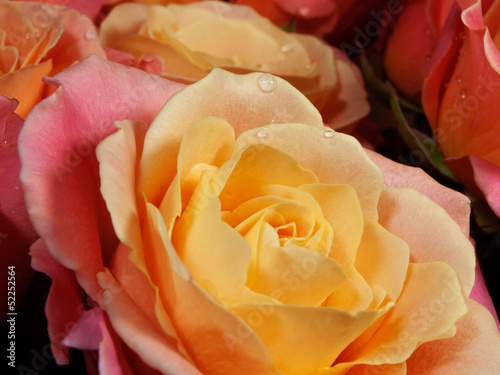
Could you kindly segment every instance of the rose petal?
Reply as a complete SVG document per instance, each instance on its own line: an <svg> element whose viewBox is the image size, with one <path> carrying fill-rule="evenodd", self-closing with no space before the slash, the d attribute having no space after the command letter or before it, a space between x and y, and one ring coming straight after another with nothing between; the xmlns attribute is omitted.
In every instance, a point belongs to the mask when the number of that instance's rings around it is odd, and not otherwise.
<svg viewBox="0 0 500 375"><path fill-rule="evenodd" d="M457 322L457 334L452 338L430 342L423 345L407 360L408 374L427 374L431 375L464 374L496 374L500 369L500 335L494 321L488 311L478 303L469 299L467 301L468 313Z"/></svg>
<svg viewBox="0 0 500 375"><path fill-rule="evenodd" d="M98 274L99 283L105 291L102 296L101 303L108 314L111 324L117 333L130 348L148 365L164 374L180 374L199 375L201 374L192 363L179 352L176 346L166 338L149 322L147 318L141 310L117 284L113 277L108 273L103 272Z"/></svg>
<svg viewBox="0 0 500 375"><path fill-rule="evenodd" d="M464 296L468 297L474 283L474 270L475 264L474 247L458 226L444 210L432 201L414 190L409 188L395 187L386 188L382 194L379 202L380 224L385 227L388 231L404 240L410 246L410 261L420 263L443 261L452 267L456 272L461 285ZM434 228L441 228L437 232Z"/></svg>
<svg viewBox="0 0 500 375"><path fill-rule="evenodd" d="M25 207L23 192L19 178L20 164L16 142L20 130L23 124L23 120L13 112L18 104L15 100L0 96L0 179L1 183L0 188L0 262L2 269L7 270L9 266L15 267L16 277L15 281L16 303L20 303L33 275L33 271L30 266L30 259L28 255L29 247L38 237L32 226ZM1 310L5 319L8 308L7 304L3 304Z"/></svg>
<svg viewBox="0 0 500 375"><path fill-rule="evenodd" d="M262 343L250 329L238 318L223 308L207 295L193 280L184 264L179 259L171 243L161 215L157 208L147 203L148 214L143 227L144 251L132 253L132 259L141 269L147 269L148 274L153 283L159 287L160 297L182 342L193 361L204 374L232 373L236 372L244 374L271 374L275 372L274 366Z"/></svg>
<svg viewBox="0 0 500 375"><path fill-rule="evenodd" d="M476 258L475 279L475 283L473 288L469 297L479 303L487 309L492 315L500 331L500 324L497 312L493 303L492 299L490 295L483 275L481 271L481 268L479 263Z"/></svg>
<svg viewBox="0 0 500 375"><path fill-rule="evenodd" d="M333 131L329 128L308 126L301 123L297 124L277 124L248 130L237 139L235 150L239 150L246 145L253 143L258 139L265 144L287 153L295 159L301 167L314 171L320 182L330 184L347 184L354 188L358 195L365 220L378 220L378 215L376 205L383 187L383 175L374 163L369 159L359 143L353 137ZM263 131L265 131L266 137L258 137ZM298 145L297 139L301 140ZM293 149L289 145L294 145Z"/></svg>
<svg viewBox="0 0 500 375"><path fill-rule="evenodd" d="M48 322L48 331L51 342L51 350L58 365L64 365L69 363L69 348L65 346L62 342L68 334L71 326L79 320L85 309L82 303L83 294L76 280L73 272L63 266L52 257L43 241L40 239L30 247L30 254L32 257L32 266L35 270L46 273L52 280L52 283L45 307L45 312Z"/></svg>
<svg viewBox="0 0 500 375"><path fill-rule="evenodd" d="M63 0L65 1L57 0L32 0L35 2L49 4L62 4L67 7L77 10L80 13L90 18L95 18L99 14L100 10L103 5L104 1L102 0L94 0L90 1L82 0ZM15 1L24 1L22 0L12 0Z"/></svg>
<svg viewBox="0 0 500 375"><path fill-rule="evenodd" d="M254 73L242 76L230 74L219 69L214 69L205 79L190 86L168 101L156 118L146 136L144 152L141 162L141 169L139 175L138 188L140 192L144 192L148 200L157 205L165 193L174 176L176 158L180 145L182 136L187 126L196 121L211 116L220 118L225 120L233 126L237 135L250 128L269 124L273 122L280 123L287 123L293 120L305 124L316 126L322 126L322 119L316 109L298 91L285 81L274 76L276 87L269 92L259 89L258 81L263 73ZM162 184L151 184L150 181L156 181L155 176L162 176ZM188 112L180 108L191 108ZM288 111L292 106L295 111Z"/></svg>
<svg viewBox="0 0 500 375"><path fill-rule="evenodd" d="M420 168L412 167L397 163L381 155L369 150L365 150L367 154L377 165L382 171L384 175L385 185L395 187L410 187L425 195L446 210L446 211L460 227L465 235L469 235L470 202L468 198L455 190L446 187L438 183Z"/></svg>
<svg viewBox="0 0 500 375"><path fill-rule="evenodd" d="M48 61L41 64L27 66L19 70L4 75L0 77L0 94L8 97L17 99L20 104L16 111L17 114L23 118L25 118L32 108L41 100L44 86L42 79L45 76L52 70L52 63Z"/></svg>
<svg viewBox="0 0 500 375"><path fill-rule="evenodd" d="M240 316L259 336L265 344L278 369L286 374L297 375L311 372L321 367L326 367L331 365L346 346L388 310L393 304L389 304L382 310L361 311L353 314L336 308L289 305L246 304L235 304L230 306L230 309Z"/></svg>
<svg viewBox="0 0 500 375"><path fill-rule="evenodd" d="M114 332L110 328L104 313L99 307L85 312L72 328L62 343L67 346L83 350L99 350L99 373L105 375L132 375L133 373L128 364L121 347L121 343Z"/></svg>
<svg viewBox="0 0 500 375"><path fill-rule="evenodd" d="M338 360L338 364L333 367L331 374L341 373L356 364L369 364L373 365L401 363L409 357L420 344L433 340L453 328L456 320L468 311L455 273L451 267L444 263L435 262L423 264L410 264L404 288L400 298L376 331L371 335L368 331L343 352ZM421 293L424 289L427 293Z"/></svg>
<svg viewBox="0 0 500 375"><path fill-rule="evenodd" d="M479 157L471 155L462 157L452 158L445 159L445 165L451 169L455 173L471 192L480 196L484 196L489 205L498 217L500 217L500 167Z"/></svg>
<svg viewBox="0 0 500 375"><path fill-rule="evenodd" d="M26 202L30 216L38 233L44 238L51 255L66 267L75 271L80 284L91 297L100 290L94 275L103 267L117 243L106 208L99 189L98 161L93 154L96 145L105 137L116 130L111 121L125 118L150 122L161 106L180 86L144 72L108 62L92 55L74 68L68 69L55 77L62 85L54 93L32 111L22 130L19 141L22 164L21 179L25 188ZM94 106L93 101L107 103L107 106ZM93 98L88 102L82 102L82 98ZM138 87L134 82L143 82ZM76 233L73 228L80 228Z"/></svg>

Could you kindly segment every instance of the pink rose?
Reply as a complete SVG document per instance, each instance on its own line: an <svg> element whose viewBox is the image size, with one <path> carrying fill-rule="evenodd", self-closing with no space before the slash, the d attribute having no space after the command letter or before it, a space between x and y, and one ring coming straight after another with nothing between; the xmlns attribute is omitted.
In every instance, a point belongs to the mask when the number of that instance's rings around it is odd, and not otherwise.
<svg viewBox="0 0 500 375"><path fill-rule="evenodd" d="M21 301L34 272L30 266L29 247L37 238L26 211L21 183L19 180L20 164L18 153L17 138L23 124L23 120L13 112L19 103L0 95L0 179L1 183L0 188L0 249L1 269L5 271L11 270L14 274L14 284L8 284L6 276L4 290L14 292L10 294L6 292L7 296L6 302L2 304L2 319L5 320L9 311L18 306Z"/></svg>
<svg viewBox="0 0 500 375"><path fill-rule="evenodd" d="M99 370L103 373L146 373L153 369L164 374L301 374L321 371L327 374L399 371L403 373L494 372L500 367L500 335L490 312L469 297L474 285L474 250L467 236L468 200L428 179L416 179L422 172L404 167L364 150L354 138L324 127L322 118L312 104L285 80L261 73L238 76L218 69L188 88L144 72L91 57L55 77L56 92L37 106L27 119L20 138L21 174L29 214L41 239L32 247L33 267L50 275L54 282L45 308L57 363L68 363L67 347L100 350Z"/></svg>

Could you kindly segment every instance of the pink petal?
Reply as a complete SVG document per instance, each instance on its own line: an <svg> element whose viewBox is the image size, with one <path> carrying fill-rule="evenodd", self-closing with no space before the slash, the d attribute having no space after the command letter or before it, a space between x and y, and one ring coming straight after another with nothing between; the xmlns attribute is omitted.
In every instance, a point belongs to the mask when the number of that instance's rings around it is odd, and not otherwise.
<svg viewBox="0 0 500 375"><path fill-rule="evenodd" d="M62 342L69 332L71 325L79 320L80 316L85 310L81 301L82 293L72 272L57 262L49 253L43 241L40 239L31 246L32 266L35 270L45 273L52 279L52 283L47 300L45 308L45 312L48 322L48 331L51 342L51 349L56 361L60 365L69 364L69 349Z"/></svg>
<svg viewBox="0 0 500 375"><path fill-rule="evenodd" d="M425 195L431 199L446 210L449 215L457 222L465 235L469 236L469 225L470 203L469 199L462 194L454 190L448 188L440 184L428 175L420 168L412 167L397 163L374 152L366 150L368 155L378 166L382 171L384 175L386 185L394 187L410 187Z"/></svg>
<svg viewBox="0 0 500 375"><path fill-rule="evenodd" d="M470 294L470 298L478 302L488 310L492 315L497 325L497 328L500 329L500 324L497 313L494 306L490 295L488 291L487 286L478 261L476 259L475 277L476 277L474 286Z"/></svg>
<svg viewBox="0 0 500 375"><path fill-rule="evenodd" d="M95 56L91 57L57 75L54 79L61 84L55 93L35 107L27 119L19 139L22 168L21 175L29 214L39 235L43 238L52 256L64 266L74 271L79 282L89 296L94 297L100 289L95 276L109 260L110 255L116 246L117 242L105 204L100 192L98 162L95 156L95 147L106 136L117 130L111 121L126 119L138 120L149 124L168 98L183 86L137 70L109 62Z"/></svg>
<svg viewBox="0 0 500 375"><path fill-rule="evenodd" d="M7 266L14 266L16 274L16 303L20 303L33 275L28 254L29 246L36 240L37 236L32 226L25 207L23 192L19 178L20 164L17 146L17 140L18 134L23 124L23 120L13 112L18 104L16 100L12 100L0 95L0 217L0 266L7 272ZM5 319L8 305L4 303L1 310L3 319Z"/></svg>
<svg viewBox="0 0 500 375"><path fill-rule="evenodd" d="M484 197L497 216L500 217L500 167L477 156L466 156L445 159L445 163L460 179L472 193L480 197Z"/></svg>
<svg viewBox="0 0 500 375"><path fill-rule="evenodd" d="M106 375L134 375L128 364L121 347L122 343L111 328L103 310L98 307L84 313L80 319L73 327L63 342L65 346L76 348L83 350L99 350L99 374Z"/></svg>
<svg viewBox="0 0 500 375"><path fill-rule="evenodd" d="M103 306L108 314L113 327L128 346L146 363L165 374L174 375L178 374L189 375L202 375L189 360L180 353L176 345L172 343L171 338L166 338L155 326L150 323L140 306L137 306L128 295L117 283L111 274L107 273L101 273L98 275L100 283L105 290L101 300Z"/></svg>
<svg viewBox="0 0 500 375"><path fill-rule="evenodd" d="M454 337L442 340L438 340L426 343L419 347L407 361L407 374L422 375L420 374L433 375L478 374L498 374L500 369L500 335L494 321L488 311L478 303L469 299L467 303L469 312L456 322L457 332Z"/></svg>

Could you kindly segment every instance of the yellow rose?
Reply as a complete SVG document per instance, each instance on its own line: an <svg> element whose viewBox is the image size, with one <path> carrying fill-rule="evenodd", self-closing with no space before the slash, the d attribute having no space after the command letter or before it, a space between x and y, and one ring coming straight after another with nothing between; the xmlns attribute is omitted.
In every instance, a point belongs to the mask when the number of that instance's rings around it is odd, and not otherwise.
<svg viewBox="0 0 500 375"><path fill-rule="evenodd" d="M285 78L309 98L322 113L323 119L333 127L338 128L354 123L368 114L369 108L362 80L358 70L339 49L334 49L313 36L285 32L247 6L240 6L214 1L208 1L184 5L170 4L166 6L129 3L118 5L102 23L100 32L102 45L130 53L138 60L144 53L155 53L163 58L165 77L189 84L205 76L216 66L237 73L263 71Z"/></svg>
<svg viewBox="0 0 500 375"><path fill-rule="evenodd" d="M486 371L499 363L470 360L470 353L498 351L500 339L491 315L468 297L474 283L474 250L465 233L469 208L466 198L405 167L367 153L354 138L325 128L320 114L301 93L283 79L264 73L237 75L215 68L210 75L172 95L181 85L135 70L92 57L56 77L62 86L29 115L20 138L22 167L21 177L31 218L42 240L32 247L33 266L52 275L54 288L47 308L52 338L61 340L61 329L79 318L71 306L81 304L80 286L85 292L87 310L63 340L62 345L100 350L102 363L142 374L153 368L164 374L317 374L430 372L429 367L443 365L442 358L460 354L461 358L453 360L454 369L465 362ZM418 189L436 191L460 225L438 204L409 187L384 187L384 173L389 183L418 175ZM41 142L41 134L58 133L57 145ZM170 97L151 123L162 96ZM94 158L92 143L101 134ZM108 119L133 118L115 123L118 131ZM109 105L105 97L127 105ZM96 78L92 84L80 84L91 76ZM453 341L456 322L459 341ZM89 91L93 93L91 105L87 105ZM412 358L432 358L421 363Z"/></svg>

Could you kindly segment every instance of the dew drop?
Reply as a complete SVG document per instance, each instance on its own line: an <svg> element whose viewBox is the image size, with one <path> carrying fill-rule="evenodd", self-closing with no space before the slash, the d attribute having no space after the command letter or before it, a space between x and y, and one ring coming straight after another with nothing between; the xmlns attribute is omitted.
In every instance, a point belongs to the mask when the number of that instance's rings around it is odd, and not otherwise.
<svg viewBox="0 0 500 375"><path fill-rule="evenodd" d="M292 51L294 47L292 43L286 43L281 47L281 51L284 53L287 53Z"/></svg>
<svg viewBox="0 0 500 375"><path fill-rule="evenodd" d="M276 88L277 82L275 77L270 74L266 73L263 74L258 77L258 85L261 90L262 91L267 93L271 92Z"/></svg>
<svg viewBox="0 0 500 375"><path fill-rule="evenodd" d="M92 41L97 39L97 35L95 31L96 30L90 29L86 32L85 37L88 41Z"/></svg>
<svg viewBox="0 0 500 375"><path fill-rule="evenodd" d="M329 130L325 130L324 135L327 138L332 138L334 136L335 132L334 130L328 129Z"/></svg>
<svg viewBox="0 0 500 375"><path fill-rule="evenodd" d="M18 185L15 185L14 188L14 190L19 191L19 189L20 189Z"/></svg>
<svg viewBox="0 0 500 375"><path fill-rule="evenodd" d="M426 37L427 36L430 36L431 34L431 32L428 28L425 32Z"/></svg>
<svg viewBox="0 0 500 375"><path fill-rule="evenodd" d="M300 16L304 16L304 17L308 15L309 15L310 11L310 8L306 6L302 7L298 10L298 12Z"/></svg>
<svg viewBox="0 0 500 375"><path fill-rule="evenodd" d="M460 97L462 98L460 99L465 99L466 97L466 90L462 90L461 93Z"/></svg>
<svg viewBox="0 0 500 375"><path fill-rule="evenodd" d="M274 118L273 120L272 118L270 121L271 124L274 124L275 122Z"/></svg>
<svg viewBox="0 0 500 375"><path fill-rule="evenodd" d="M33 36L29 33L26 33L25 35L25 39L29 39Z"/></svg>
<svg viewBox="0 0 500 375"><path fill-rule="evenodd" d="M462 82L461 76L458 76L457 78L457 82L460 83Z"/></svg>
<svg viewBox="0 0 500 375"><path fill-rule="evenodd" d="M267 130L263 129L262 129L258 131L257 135L259 138L263 138L267 137L268 133Z"/></svg>

